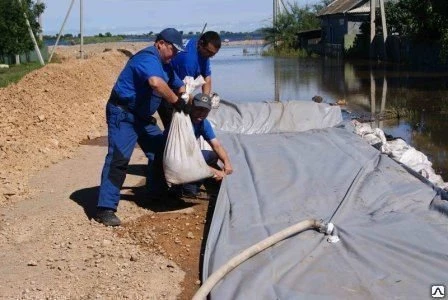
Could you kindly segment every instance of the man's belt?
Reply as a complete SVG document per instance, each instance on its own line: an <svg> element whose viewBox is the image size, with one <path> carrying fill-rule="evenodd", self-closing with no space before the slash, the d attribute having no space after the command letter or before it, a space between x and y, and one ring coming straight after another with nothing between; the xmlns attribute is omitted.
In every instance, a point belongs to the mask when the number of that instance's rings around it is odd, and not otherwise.
<svg viewBox="0 0 448 300"><path fill-rule="evenodd" d="M127 101L122 100L115 91L116 90L112 90L111 94L109 98L108 102L114 105L119 107L124 110L128 112L130 112Z"/></svg>
<svg viewBox="0 0 448 300"><path fill-rule="evenodd" d="M131 113L136 116L140 119L149 124L156 125L157 123L157 119L152 116L141 116L141 115L137 113L137 114L130 110L127 101L122 100L117 94L113 89L110 96L108 102L114 105L127 112Z"/></svg>

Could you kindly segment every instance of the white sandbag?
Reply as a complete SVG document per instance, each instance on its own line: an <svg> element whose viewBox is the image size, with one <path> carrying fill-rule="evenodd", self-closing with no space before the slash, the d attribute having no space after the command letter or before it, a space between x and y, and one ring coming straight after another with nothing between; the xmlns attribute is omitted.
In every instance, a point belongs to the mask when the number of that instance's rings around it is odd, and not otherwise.
<svg viewBox="0 0 448 300"><path fill-rule="evenodd" d="M362 136L364 140L365 140L371 145L377 144L382 142L380 137L373 133L367 133Z"/></svg>
<svg viewBox="0 0 448 300"><path fill-rule="evenodd" d="M201 87L205 84L205 81L202 75L200 75L195 79L190 76L185 76L185 79L184 77L183 81L186 87L186 93L190 95L197 89Z"/></svg>
<svg viewBox="0 0 448 300"><path fill-rule="evenodd" d="M383 144L380 148L381 152L386 154L395 160L405 165L420 174L434 184L443 189L448 189L448 183L444 182L442 177L436 173L432 167L432 164L428 159L426 155L407 144L403 139L397 139L390 141L386 140L384 132L378 128L372 129L370 125L366 123L361 123L355 120L352 122L354 126L354 132L359 135L371 145L381 142Z"/></svg>
<svg viewBox="0 0 448 300"><path fill-rule="evenodd" d="M194 79L194 78L190 76L186 76L183 80L184 83L186 87L186 93L192 96L194 92L205 84L205 80L202 75L199 75L198 77ZM210 95L211 99L212 109L217 109L219 106L221 98L220 97L218 93L214 92L213 91Z"/></svg>
<svg viewBox="0 0 448 300"><path fill-rule="evenodd" d="M173 184L180 184L197 181L209 177L213 176L213 175L202 154L198 143L194 134L192 123L190 117L182 112L174 112L168 135L167 142L164 152L163 163L165 177L169 187Z"/></svg>

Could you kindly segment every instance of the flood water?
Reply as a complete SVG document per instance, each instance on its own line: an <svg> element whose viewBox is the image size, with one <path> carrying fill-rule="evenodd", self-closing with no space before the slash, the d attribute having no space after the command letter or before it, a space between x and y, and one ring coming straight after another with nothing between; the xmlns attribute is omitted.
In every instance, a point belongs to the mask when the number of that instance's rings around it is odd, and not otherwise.
<svg viewBox="0 0 448 300"><path fill-rule="evenodd" d="M345 100L347 104L344 108L348 111L346 118L375 115L392 108L406 108L408 113L403 117L371 122L372 126L382 128L386 134L403 138L406 142L425 154L433 164L434 170L448 182L448 139L445 132L448 128L448 73L425 71L412 71L401 66L376 64L372 65L365 61L355 62L345 62L340 60L321 58L282 58L264 57L259 54L263 48L257 46L243 47L223 47L212 60L213 82L213 89L219 93L223 99L236 102L280 101L297 100L310 101L314 95L321 95L325 102L335 102L339 100Z"/></svg>

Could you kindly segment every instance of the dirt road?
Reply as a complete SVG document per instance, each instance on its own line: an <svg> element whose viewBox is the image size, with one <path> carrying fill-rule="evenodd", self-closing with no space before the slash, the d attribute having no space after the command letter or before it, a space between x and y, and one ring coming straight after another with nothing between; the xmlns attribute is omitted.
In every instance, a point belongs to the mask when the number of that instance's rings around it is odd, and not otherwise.
<svg viewBox="0 0 448 300"><path fill-rule="evenodd" d="M143 190L145 157L139 149L135 150L124 186L118 214L124 223L119 229L108 228L92 220L98 188L101 169L107 149L104 137L105 133L104 106L111 88L127 57L114 48L125 48L134 51L145 45L130 44L126 45L97 45L87 49L88 60L75 60L77 48L67 47L58 51L61 63L48 65L29 74L19 83L0 90L0 128L0 157L2 169L0 175L0 299L122 299L190 299L199 285L199 258L209 201L187 200L183 207L151 206L145 202ZM83 146L79 142L88 139L92 140ZM104 48L113 49L103 53Z"/></svg>

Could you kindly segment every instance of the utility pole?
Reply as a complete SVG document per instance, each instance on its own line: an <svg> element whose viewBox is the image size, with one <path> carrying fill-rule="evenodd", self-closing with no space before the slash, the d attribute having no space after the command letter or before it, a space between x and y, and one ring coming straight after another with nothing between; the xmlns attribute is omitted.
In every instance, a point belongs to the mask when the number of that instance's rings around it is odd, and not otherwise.
<svg viewBox="0 0 448 300"><path fill-rule="evenodd" d="M23 12L30 36L34 45L35 51L38 57L39 61L41 65L45 65L45 64L43 59L39 48L33 32L27 16L26 11L23 11ZM20 6L21 6L23 9L21 0L17 0Z"/></svg>
<svg viewBox="0 0 448 300"><path fill-rule="evenodd" d="M279 1L281 0L273 0L273 25L274 31L278 20L278 16L280 13L280 5ZM277 45L277 36L274 36L274 49ZM275 32L274 34L276 35Z"/></svg>
<svg viewBox="0 0 448 300"><path fill-rule="evenodd" d="M282 13L280 5L281 4L283 8L284 12L288 13L288 10L283 0L273 0L273 24L274 26L278 19L278 15Z"/></svg>
<svg viewBox="0 0 448 300"><path fill-rule="evenodd" d="M49 57L48 62L51 62L51 60L53 56L55 50L58 44L59 40L61 36L66 22L70 14L72 8L75 1L76 0L72 0L70 5L63 22L61 27L54 45L52 49Z"/></svg>
<svg viewBox="0 0 448 300"><path fill-rule="evenodd" d="M82 59L84 58L83 45L83 0L80 0L80 58Z"/></svg>
<svg viewBox="0 0 448 300"><path fill-rule="evenodd" d="M278 5L278 0L273 0L273 26L274 28L277 21L278 9L279 8Z"/></svg>
<svg viewBox="0 0 448 300"><path fill-rule="evenodd" d="M42 28L43 30L42 14L39 14L38 18L38 22L40 26L41 30L38 37L41 42L43 39ZM37 0L36 3L38 6L41 2L41 0Z"/></svg>
<svg viewBox="0 0 448 300"><path fill-rule="evenodd" d="M370 0L370 58L373 59L375 55L374 46L374 41L376 30L375 26L376 12L376 0Z"/></svg>
<svg viewBox="0 0 448 300"><path fill-rule="evenodd" d="M376 35L376 27L375 23L376 19L376 7L377 1L379 1L379 4L381 16L382 29L383 39L384 59L387 59L387 52L386 45L387 37L388 37L386 20L385 11L384 0L376 0L370 0L370 57L371 59L375 58L376 53L375 52L375 48L374 39Z"/></svg>
<svg viewBox="0 0 448 300"><path fill-rule="evenodd" d="M379 0L380 4L380 8L382 25L383 38L384 56L385 61L387 58L387 52L386 45L387 37L388 37L386 21L385 12L384 0Z"/></svg>

